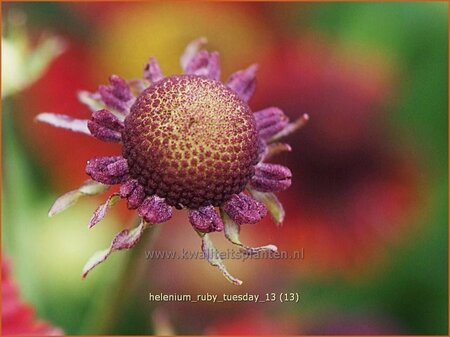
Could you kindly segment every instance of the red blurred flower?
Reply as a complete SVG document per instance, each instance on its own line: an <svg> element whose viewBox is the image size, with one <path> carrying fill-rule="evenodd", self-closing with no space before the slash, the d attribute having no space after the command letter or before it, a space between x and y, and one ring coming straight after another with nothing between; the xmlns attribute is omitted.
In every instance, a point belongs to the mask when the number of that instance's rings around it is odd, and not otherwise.
<svg viewBox="0 0 450 337"><path fill-rule="evenodd" d="M276 318L260 311L253 311L250 313L241 313L237 316L229 318L222 318L208 327L205 332L205 335L226 335L230 336L243 335L293 335L298 334L299 329L297 319L291 316L276 317Z"/></svg>
<svg viewBox="0 0 450 337"><path fill-rule="evenodd" d="M10 277L10 267L8 261L2 260L2 335L62 335L63 333L61 329L53 327L49 323L36 319L33 308L29 305L21 301L17 286Z"/></svg>
<svg viewBox="0 0 450 337"><path fill-rule="evenodd" d="M46 75L22 95L27 98L19 101L24 113L13 116L20 119L21 134L26 141L31 153L38 153L40 163L45 167L59 167L55 172L55 180L52 173L52 181L55 181L56 186L67 189L72 188L86 177L83 169L87 160L97 151L101 153L114 153L115 149L110 144L102 143L93 144L90 138L76 133L74 141L65 141L64 136L64 130L47 127L29 122L34 119L37 113L42 111L55 112L62 111L71 116L81 118L89 115L85 107L77 100L77 92L82 89L97 89L91 78L92 74L88 69L89 58L87 54L88 50L81 42L74 40L70 41L66 36L69 47L67 51L51 65Z"/></svg>
<svg viewBox="0 0 450 337"><path fill-rule="evenodd" d="M350 313L344 313L329 312L322 316L326 317L321 319L315 318L311 319L312 322L309 327L304 330L305 334L310 335L388 335L405 333L397 322L384 316L372 314Z"/></svg>
<svg viewBox="0 0 450 337"><path fill-rule="evenodd" d="M291 314L285 314L282 316L275 316L259 310L249 313L245 313L226 318L222 317L221 319L207 327L204 335L315 335L376 335L402 333L403 332L398 323L393 320L380 315L355 313L345 313L327 312L320 315L309 315L295 316Z"/></svg>
<svg viewBox="0 0 450 337"><path fill-rule="evenodd" d="M392 102L393 81L388 68L374 56L368 57L351 56L314 36L300 41L289 41L281 46L267 61L271 66L262 65L260 70L277 68L277 72L258 74L267 80L259 82L260 92L266 96L258 96L253 103L266 104L268 99L277 101L282 109L292 118L307 112L311 117L311 121L302 133L292 136L290 142L294 150L292 156L286 156L284 163L291 167L296 178L290 191L284 194L287 215L279 245L281 249L305 249L305 258L301 266L309 266L324 271L351 270L356 271L355 267L367 268L369 256L376 257L386 248L386 243L395 238L404 226L414 203L417 190L416 169L412 160L399 145L398 139L388 133L383 121L387 106Z"/></svg>

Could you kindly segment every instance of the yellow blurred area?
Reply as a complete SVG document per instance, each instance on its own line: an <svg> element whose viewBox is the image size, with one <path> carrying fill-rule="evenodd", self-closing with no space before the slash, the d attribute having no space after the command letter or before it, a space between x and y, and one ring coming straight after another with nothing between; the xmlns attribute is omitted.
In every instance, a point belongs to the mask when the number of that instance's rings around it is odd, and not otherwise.
<svg viewBox="0 0 450 337"><path fill-rule="evenodd" d="M45 202L39 203L34 210L33 227L29 228L29 222L16 226L15 231L24 238L18 245L22 252L27 252L21 256L17 256L15 261L18 272L22 273L33 273L36 283L43 287L56 287L61 293L82 291L86 288L92 288L98 280L104 278L107 270L112 271L111 267L107 267L97 273L93 273L89 279L82 283L81 271L88 258L97 251L108 247L112 238L118 230L119 226L113 210L109 216L98 226L89 230L87 227L87 223L93 210L93 199L86 198L65 212L50 218L47 215L48 204L51 204L53 200L45 199ZM112 257L111 266L117 267L119 259ZM20 260L22 256L25 260Z"/></svg>
<svg viewBox="0 0 450 337"><path fill-rule="evenodd" d="M105 21L99 25L96 44L93 66L98 67L95 73L100 76L97 80L104 82L107 74L116 73L126 78L140 77L144 65L150 56L156 56L164 73L168 75L180 72L179 59L187 43L196 38L203 36L208 37L208 50L217 50L224 56L221 60L222 66L222 74L227 76L238 68L245 67L254 62L258 62L267 51L273 48L274 36L270 29L263 21L258 19L258 13L254 8L222 3L200 3L195 6L185 3L141 3L119 7L102 17Z"/></svg>

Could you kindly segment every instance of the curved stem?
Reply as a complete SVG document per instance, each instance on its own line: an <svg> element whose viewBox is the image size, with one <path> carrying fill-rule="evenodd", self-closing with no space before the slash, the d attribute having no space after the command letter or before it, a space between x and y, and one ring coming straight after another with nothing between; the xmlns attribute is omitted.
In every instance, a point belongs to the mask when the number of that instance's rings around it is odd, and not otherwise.
<svg viewBox="0 0 450 337"><path fill-rule="evenodd" d="M155 225L150 227L144 235L144 239L129 251L122 264L122 269L115 281L104 294L99 305L94 306L92 318L88 319L88 323L83 328L81 333L104 335L114 334L119 326L123 311L127 306L128 300L133 297L134 292L138 287L148 263L145 257L145 251L151 248L160 230L160 225Z"/></svg>

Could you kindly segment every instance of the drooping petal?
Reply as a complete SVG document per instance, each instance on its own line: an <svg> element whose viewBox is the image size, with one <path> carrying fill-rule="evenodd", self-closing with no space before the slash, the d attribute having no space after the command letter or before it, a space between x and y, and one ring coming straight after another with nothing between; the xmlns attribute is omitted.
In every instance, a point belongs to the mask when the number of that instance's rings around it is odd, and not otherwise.
<svg viewBox="0 0 450 337"><path fill-rule="evenodd" d="M149 224L142 220L138 227L131 230L125 229L118 233L113 239L109 248L105 250L97 252L88 260L83 269L82 273L82 277L85 278L92 269L107 259L112 252L120 250L129 249L135 246L139 241L144 231L149 225Z"/></svg>
<svg viewBox="0 0 450 337"><path fill-rule="evenodd" d="M281 109L274 107L271 107L255 112L254 115L256 121L256 125L259 136L265 141L281 131L288 125L289 121L288 117L285 115Z"/></svg>
<svg viewBox="0 0 450 337"><path fill-rule="evenodd" d="M276 155L283 152L288 152L292 151L292 149L290 145L285 143L281 143L279 142L277 143L272 143L267 146L264 150L265 151L262 157L262 161L266 161L270 159Z"/></svg>
<svg viewBox="0 0 450 337"><path fill-rule="evenodd" d="M36 121L43 122L59 128L62 128L81 133L91 135L91 133L88 128L87 124L88 120L72 118L72 117L65 115L50 113L39 113L35 118Z"/></svg>
<svg viewBox="0 0 450 337"><path fill-rule="evenodd" d="M109 111L105 109L95 111L92 115L90 119L94 122L98 124L114 131L120 132L124 129L124 125L123 121L119 120L116 116Z"/></svg>
<svg viewBox="0 0 450 337"><path fill-rule="evenodd" d="M131 179L124 183L120 188L119 194L123 198L127 198L128 202L127 205L129 209L135 209L139 207L142 203L145 198L145 192L143 187L139 184L137 180Z"/></svg>
<svg viewBox="0 0 450 337"><path fill-rule="evenodd" d="M185 49L185 50L181 57L180 62L183 71L186 71L188 65L203 45L207 43L207 39L205 37L201 37L189 43Z"/></svg>
<svg viewBox="0 0 450 337"><path fill-rule="evenodd" d="M238 94L238 95L243 101L248 102L255 90L256 86L256 72L258 67L255 63L246 69L238 71L232 74L226 83L228 87Z"/></svg>
<svg viewBox="0 0 450 337"><path fill-rule="evenodd" d="M221 218L218 214L213 206L205 206L207 207L202 207L196 210L190 210L189 215L189 220L192 225L196 230L200 232L207 233L217 231L222 231L224 226L223 222Z"/></svg>
<svg viewBox="0 0 450 337"><path fill-rule="evenodd" d="M96 209L88 224L88 228L91 228L103 219L106 214L107 210L116 204L120 199L120 197L118 193L113 193L115 194L110 195L107 200Z"/></svg>
<svg viewBox="0 0 450 337"><path fill-rule="evenodd" d="M292 173L288 168L282 165L277 164L259 163L255 168L255 173L252 177L250 181L250 185L255 189L261 192L277 192L282 191L288 188L291 184Z"/></svg>
<svg viewBox="0 0 450 337"><path fill-rule="evenodd" d="M124 123L113 114L109 111L105 109L100 110L96 111L92 114L91 120L88 121L88 127L92 135L99 139L104 141L119 142L121 141L121 132L124 127Z"/></svg>
<svg viewBox="0 0 450 337"><path fill-rule="evenodd" d="M214 245L210 239L208 234L203 233L199 233L202 239L202 251L204 255L208 261L211 265L217 267L222 273L227 280L236 285L241 285L242 281L236 278L230 274L223 263L222 259L220 257L220 252L216 249Z"/></svg>
<svg viewBox="0 0 450 337"><path fill-rule="evenodd" d="M88 161L86 168L86 173L93 179L104 184L112 185L121 183L126 181L128 177L128 165L126 159L120 156L113 156L109 157L96 157Z"/></svg>
<svg viewBox="0 0 450 337"><path fill-rule="evenodd" d="M150 84L154 84L160 80L164 77L161 70L156 58L152 57L151 57L146 65L145 64L144 71L144 78L148 80Z"/></svg>
<svg viewBox="0 0 450 337"><path fill-rule="evenodd" d="M87 180L80 188L66 193L58 198L54 203L50 209L48 215L53 216L61 212L76 203L80 197L88 195L91 196L99 194L105 192L110 186L91 180Z"/></svg>
<svg viewBox="0 0 450 337"><path fill-rule="evenodd" d="M129 209L136 209L141 205L144 200L146 195L143 186L139 184L131 193L127 198L127 205Z"/></svg>
<svg viewBox="0 0 450 337"><path fill-rule="evenodd" d="M230 216L233 221L240 225L245 224L251 224L259 222L267 213L267 209L262 203L243 193L232 196L223 206L224 211Z"/></svg>
<svg viewBox="0 0 450 337"><path fill-rule="evenodd" d="M280 226L284 220L285 214L284 208L281 203L276 196L272 193L266 193L257 191L249 187L248 189L251 195L257 200L263 203L267 208L272 217L276 224L276 225Z"/></svg>
<svg viewBox="0 0 450 337"><path fill-rule="evenodd" d="M295 121L286 125L281 131L271 137L267 142L270 143L277 141L282 138L287 136L301 128L309 121L309 115L307 114L303 114L302 116Z"/></svg>
<svg viewBox="0 0 450 337"><path fill-rule="evenodd" d="M98 92L101 98L105 105L120 112L124 114L128 114L130 108L134 100L134 97L131 92L130 88L128 84L125 80L115 74L109 77L110 85L99 85Z"/></svg>
<svg viewBox="0 0 450 337"><path fill-rule="evenodd" d="M156 196L152 196L146 198L142 203L138 209L138 214L146 221L150 223L155 224L162 223L168 221L172 216L172 207L169 205L162 199Z"/></svg>
<svg viewBox="0 0 450 337"><path fill-rule="evenodd" d="M235 222L223 211L221 211L221 215L224 222L224 230L226 238L232 243L239 246L244 250L246 254L252 255L265 251L277 252L277 247L274 245L269 245L257 247L251 247L243 244L240 240L239 234L240 232L240 225Z"/></svg>
<svg viewBox="0 0 450 337"><path fill-rule="evenodd" d="M102 126L97 123L90 120L88 122L88 127L92 135L98 139L103 141L112 142L120 142L121 140L121 133L116 131L114 131L106 127Z"/></svg>
<svg viewBox="0 0 450 337"><path fill-rule="evenodd" d="M79 101L88 107L92 112L95 111L105 108L105 104L103 102L99 93L97 92L93 93L86 91L83 90L78 92L78 97Z"/></svg>
<svg viewBox="0 0 450 337"><path fill-rule="evenodd" d="M137 186L139 184L137 180L135 179L131 179L122 184L119 191L121 198L127 198Z"/></svg>

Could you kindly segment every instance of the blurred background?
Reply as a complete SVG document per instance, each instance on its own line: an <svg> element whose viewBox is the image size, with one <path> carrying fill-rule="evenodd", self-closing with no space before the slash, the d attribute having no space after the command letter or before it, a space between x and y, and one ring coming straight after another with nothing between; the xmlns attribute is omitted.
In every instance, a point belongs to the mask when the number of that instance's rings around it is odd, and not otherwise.
<svg viewBox="0 0 450 337"><path fill-rule="evenodd" d="M448 334L448 4L438 3L109 3L2 3L2 131L3 153L2 253L8 260L23 301L34 307L37 316L69 334L382 334ZM259 64L257 90L249 105L254 111L269 106L280 106L292 120L306 112L312 118L306 127L287 139L294 150L275 159L291 168L294 175L292 187L279 196L287 211L284 226L277 228L269 218L258 224L242 227L242 239L253 245L272 243L289 252L304 249L304 260L225 260L230 271L245 282L240 288L232 285L204 260L145 260L144 253L122 252L113 255L84 281L80 276L83 265L94 252L107 247L115 233L133 224L133 214L122 203L110 211L104 221L89 231L86 223L105 196L86 198L64 213L48 219L47 211L57 196L77 187L85 180L84 163L93 156L119 154L120 146L33 122L38 112L56 112L86 119L90 112L76 99L78 90L94 91L114 73L129 79L140 77L148 56L156 56L165 74L180 73L178 59L187 43L200 36L208 37L207 49L221 52L222 79L254 62ZM300 293L300 303L149 303L148 292L185 294ZM165 250L200 249L200 241L181 211L168 223L161 226L152 248ZM231 248L219 232L211 237L221 249Z"/></svg>

